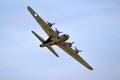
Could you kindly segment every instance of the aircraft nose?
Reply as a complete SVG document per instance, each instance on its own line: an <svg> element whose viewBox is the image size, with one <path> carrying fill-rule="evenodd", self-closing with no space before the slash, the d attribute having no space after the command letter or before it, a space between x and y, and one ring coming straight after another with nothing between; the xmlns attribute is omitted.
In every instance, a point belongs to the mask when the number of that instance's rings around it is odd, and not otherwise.
<svg viewBox="0 0 120 80"><path fill-rule="evenodd" d="M68 39L69 39L69 35L68 34L64 34L64 36Z"/></svg>
<svg viewBox="0 0 120 80"><path fill-rule="evenodd" d="M69 35L66 35L68 39L69 39Z"/></svg>

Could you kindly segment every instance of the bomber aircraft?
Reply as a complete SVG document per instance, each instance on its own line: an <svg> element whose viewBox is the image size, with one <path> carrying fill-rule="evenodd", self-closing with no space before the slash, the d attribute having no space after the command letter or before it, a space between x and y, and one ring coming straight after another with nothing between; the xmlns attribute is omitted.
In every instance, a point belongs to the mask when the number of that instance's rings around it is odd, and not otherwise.
<svg viewBox="0 0 120 80"><path fill-rule="evenodd" d="M56 57L60 57L59 56L56 52L52 47L52 45L56 45L62 49L71 56L83 65L90 70L93 70L93 68L83 59L77 54L82 51L80 50L78 50L75 46L75 49L72 49L71 47L74 42L70 43L69 42L65 42L69 39L69 35L65 34L61 35L58 34L62 33L56 29L54 30L50 27L56 23L52 23L46 22L32 9L29 5L27 8L28 10L32 15L38 23L46 33L47 34L49 38L46 40L45 40L41 37L36 32L32 31L32 33L43 43L39 45L41 46L39 47L47 47L51 52L52 50L52 52Z"/></svg>

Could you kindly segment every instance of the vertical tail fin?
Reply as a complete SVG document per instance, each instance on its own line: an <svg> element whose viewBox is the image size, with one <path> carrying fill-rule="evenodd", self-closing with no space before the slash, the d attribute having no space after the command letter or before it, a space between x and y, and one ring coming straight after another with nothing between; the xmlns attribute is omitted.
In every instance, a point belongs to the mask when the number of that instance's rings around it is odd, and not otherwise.
<svg viewBox="0 0 120 80"><path fill-rule="evenodd" d="M56 52L52 47L48 45L49 46L45 46L57 57L59 57L59 56ZM42 43L46 41L35 32L33 30L32 32Z"/></svg>

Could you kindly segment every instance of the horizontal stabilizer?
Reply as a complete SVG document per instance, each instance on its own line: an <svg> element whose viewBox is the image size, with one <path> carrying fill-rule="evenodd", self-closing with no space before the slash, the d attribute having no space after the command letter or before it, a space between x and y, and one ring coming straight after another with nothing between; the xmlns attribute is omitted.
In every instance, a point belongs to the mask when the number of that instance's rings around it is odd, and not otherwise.
<svg viewBox="0 0 120 80"><path fill-rule="evenodd" d="M45 46L57 57L59 57L59 56L56 52L52 47L48 45L49 46ZM33 30L32 33L43 43L46 41L35 32Z"/></svg>
<svg viewBox="0 0 120 80"><path fill-rule="evenodd" d="M59 56L54 49L50 46L46 46L56 57L60 57Z"/></svg>
<svg viewBox="0 0 120 80"><path fill-rule="evenodd" d="M33 31L31 32L43 43L46 41L36 33Z"/></svg>

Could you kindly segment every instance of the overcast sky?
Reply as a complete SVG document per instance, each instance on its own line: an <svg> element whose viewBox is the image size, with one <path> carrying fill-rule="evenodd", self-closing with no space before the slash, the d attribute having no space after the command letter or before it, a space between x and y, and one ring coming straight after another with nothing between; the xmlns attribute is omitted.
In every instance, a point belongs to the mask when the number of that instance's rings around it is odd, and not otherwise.
<svg viewBox="0 0 120 80"><path fill-rule="evenodd" d="M120 0L43 0L18 0L20 1L14 0L1 0L0 3L0 80L120 80ZM61 31L70 35L69 42L75 41L72 47L76 47L84 52L78 54L87 61L94 69L92 72L80 64L75 60L59 48L55 46L52 47L56 50L60 57L61 58L57 58L46 48L41 48L38 46L42 43L30 32L33 30L40 34L46 40L48 37L38 24L27 10L27 6L30 6L46 21L52 22L56 24L51 28L55 29L56 28Z"/></svg>

